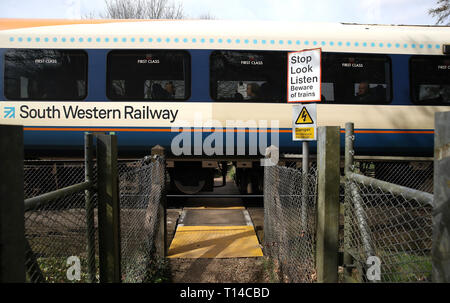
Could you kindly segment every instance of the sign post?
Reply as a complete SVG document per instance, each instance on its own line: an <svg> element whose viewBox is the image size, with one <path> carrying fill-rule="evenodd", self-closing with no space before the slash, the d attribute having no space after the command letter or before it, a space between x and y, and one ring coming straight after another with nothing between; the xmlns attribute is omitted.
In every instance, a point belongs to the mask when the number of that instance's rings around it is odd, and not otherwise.
<svg viewBox="0 0 450 303"><path fill-rule="evenodd" d="M303 105L293 105L293 123L292 127L293 141L302 141L302 194L301 217L301 228L304 233L307 227L307 208L308 186L309 160L309 141L317 140L316 121L316 104L307 104Z"/></svg>
<svg viewBox="0 0 450 303"><path fill-rule="evenodd" d="M288 67L287 100L289 103L298 102L316 102L321 101L321 48L316 49L306 50L288 53ZM292 136L293 141L302 141L302 194L301 217L301 224L302 234L306 233L307 223L307 208L308 186L309 160L309 141L317 140L317 128L316 120L317 112L315 103L305 105L293 105Z"/></svg>

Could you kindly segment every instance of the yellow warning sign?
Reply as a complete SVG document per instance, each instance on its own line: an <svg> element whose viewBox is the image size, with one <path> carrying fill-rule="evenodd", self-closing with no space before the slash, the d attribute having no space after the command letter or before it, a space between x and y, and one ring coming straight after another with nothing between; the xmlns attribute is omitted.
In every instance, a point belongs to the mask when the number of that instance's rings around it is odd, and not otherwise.
<svg viewBox="0 0 450 303"><path fill-rule="evenodd" d="M313 127L304 127L302 128L295 128L295 132L294 134L296 139L302 140L303 139L314 139L314 132L315 128Z"/></svg>
<svg viewBox="0 0 450 303"><path fill-rule="evenodd" d="M305 106L304 105L297 119L296 120L295 124L314 124L313 120L312 120L311 116Z"/></svg>
<svg viewBox="0 0 450 303"><path fill-rule="evenodd" d="M317 111L316 104L307 104L303 105L294 105L292 113L292 141L315 141L317 137L316 127L317 120Z"/></svg>

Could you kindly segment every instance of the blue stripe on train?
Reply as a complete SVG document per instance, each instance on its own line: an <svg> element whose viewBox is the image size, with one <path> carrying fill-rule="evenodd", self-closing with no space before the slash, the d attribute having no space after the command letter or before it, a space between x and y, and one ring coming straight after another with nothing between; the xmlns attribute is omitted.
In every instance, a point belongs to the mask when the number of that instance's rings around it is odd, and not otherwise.
<svg viewBox="0 0 450 303"><path fill-rule="evenodd" d="M357 155L380 155L425 156L433 156L434 134L374 133L356 133L355 147ZM84 142L84 131L24 131L24 138L25 149L29 149L45 151L45 155L49 154L54 150L82 150ZM119 152L132 151L142 153L148 153L153 146L158 144L170 150L172 139L179 133L152 131L153 132L137 131L114 131L118 138ZM300 141L292 141L292 133L279 133L280 153L300 153L302 145ZM245 139L246 153L248 154L248 148L250 140L249 133L245 133ZM312 141L310 144L310 153L316 153L316 142ZM199 142L194 142L195 133L190 133L192 145ZM344 134L341 132L341 147L343 150L344 144ZM267 133L267 146L271 144L271 136ZM211 134L206 132L202 134L203 140ZM225 147L225 134L221 133L223 136L223 144ZM235 132L235 149L237 145L237 136ZM227 153L223 147L223 154Z"/></svg>

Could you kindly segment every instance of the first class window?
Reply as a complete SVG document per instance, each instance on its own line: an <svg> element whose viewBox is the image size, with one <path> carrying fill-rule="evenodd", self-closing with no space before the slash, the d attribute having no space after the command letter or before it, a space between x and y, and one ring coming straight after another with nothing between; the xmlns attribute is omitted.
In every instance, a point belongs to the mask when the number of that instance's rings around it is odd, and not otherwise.
<svg viewBox="0 0 450 303"><path fill-rule="evenodd" d="M85 98L87 94L87 67L88 61L87 54L81 50L30 49L12 49L5 52L5 69L4 80L5 98L12 100L81 100Z"/></svg>
<svg viewBox="0 0 450 303"><path fill-rule="evenodd" d="M184 51L170 50L138 50L136 51L112 51L108 54L107 65L107 94L110 99L115 100L187 100L190 94L190 58L188 53Z"/></svg>
<svg viewBox="0 0 450 303"><path fill-rule="evenodd" d="M212 98L219 101L278 102L285 102L286 99L287 63L286 53L282 52L256 51L258 52L240 51L215 51L211 54L210 61L210 86Z"/></svg>
<svg viewBox="0 0 450 303"><path fill-rule="evenodd" d="M333 103L368 104L386 104L390 102L391 98L391 72L390 61L387 56L375 55L341 54L329 53L322 53L322 101Z"/></svg>
<svg viewBox="0 0 450 303"><path fill-rule="evenodd" d="M410 60L410 74L412 99L414 103L425 105L450 105L450 57L440 56L413 56Z"/></svg>

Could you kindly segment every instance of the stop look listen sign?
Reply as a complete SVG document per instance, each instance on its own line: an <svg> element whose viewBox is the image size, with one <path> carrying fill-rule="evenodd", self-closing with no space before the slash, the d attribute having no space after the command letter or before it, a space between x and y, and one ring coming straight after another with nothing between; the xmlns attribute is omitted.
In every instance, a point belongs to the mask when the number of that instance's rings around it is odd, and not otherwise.
<svg viewBox="0 0 450 303"><path fill-rule="evenodd" d="M316 102L321 101L321 48L305 50L293 52L288 53L288 72L287 95L287 102Z"/></svg>

